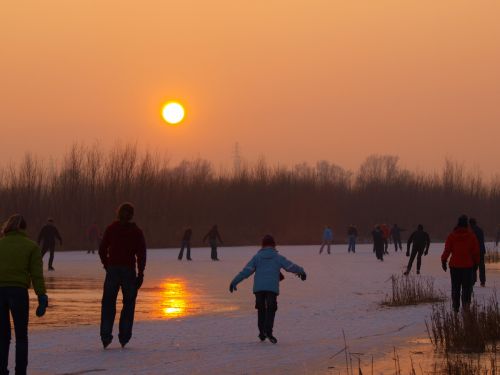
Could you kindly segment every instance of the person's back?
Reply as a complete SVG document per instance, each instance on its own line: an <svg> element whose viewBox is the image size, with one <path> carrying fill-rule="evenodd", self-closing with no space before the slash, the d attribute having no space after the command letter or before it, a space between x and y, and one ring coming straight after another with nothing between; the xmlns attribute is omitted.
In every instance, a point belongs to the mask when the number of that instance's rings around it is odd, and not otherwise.
<svg viewBox="0 0 500 375"><path fill-rule="evenodd" d="M330 227L326 227L323 232L323 240L326 241L332 241L333 239L333 232L331 228Z"/></svg>
<svg viewBox="0 0 500 375"><path fill-rule="evenodd" d="M448 236L445 243L445 249L442 255L442 260L446 261L451 254L451 258L449 264L450 267L459 268L471 268L475 266L475 264L479 264L479 260L480 252L479 243L474 233L465 227L456 227Z"/></svg>
<svg viewBox="0 0 500 375"><path fill-rule="evenodd" d="M182 240L185 241L190 241L191 239L192 234L192 230L193 229L189 228L187 229L186 229L183 235L183 236Z"/></svg>
<svg viewBox="0 0 500 375"><path fill-rule="evenodd" d="M384 247L384 242L385 244L383 232L379 229L376 229L372 231L372 235L375 247Z"/></svg>
<svg viewBox="0 0 500 375"><path fill-rule="evenodd" d="M414 248L419 250L421 249L425 249L430 243L430 238L427 232L426 233L423 229L419 229L413 232L408 240L408 245L409 247L411 243L413 247Z"/></svg>
<svg viewBox="0 0 500 375"><path fill-rule="evenodd" d="M43 226L38 237L38 243L43 243L44 246L51 246L55 245L56 241L56 239L60 241L61 241L61 237L57 228L53 224L49 222Z"/></svg>

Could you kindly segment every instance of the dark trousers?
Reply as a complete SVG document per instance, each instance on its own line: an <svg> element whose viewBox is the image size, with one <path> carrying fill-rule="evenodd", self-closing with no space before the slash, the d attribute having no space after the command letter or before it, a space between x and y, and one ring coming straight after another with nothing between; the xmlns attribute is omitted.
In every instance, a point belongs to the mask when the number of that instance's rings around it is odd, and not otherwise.
<svg viewBox="0 0 500 375"><path fill-rule="evenodd" d="M383 261L384 247L383 243L382 245L378 246L375 246L374 244L374 249L376 256L376 258L382 261Z"/></svg>
<svg viewBox="0 0 500 375"><path fill-rule="evenodd" d="M136 271L125 266L109 266L107 270L103 290L100 333L102 341L111 341L113 337L112 333L116 312L116 304L118 293L121 287L123 299L123 305L120 316L119 327L119 339L120 343L125 344L129 341L132 335L132 329L133 325L137 292L136 283Z"/></svg>
<svg viewBox="0 0 500 375"><path fill-rule="evenodd" d="M388 249L389 243L388 239L384 239L384 253L387 254L388 254Z"/></svg>
<svg viewBox="0 0 500 375"><path fill-rule="evenodd" d="M51 253L49 255L49 259L48 268L52 268L54 257L55 248L55 244L44 244L42 248L42 258L47 252Z"/></svg>
<svg viewBox="0 0 500 375"><path fill-rule="evenodd" d="M210 242L211 252L211 259L214 260L218 260L217 247L217 242L213 241Z"/></svg>
<svg viewBox="0 0 500 375"><path fill-rule="evenodd" d="M356 242L356 237L354 235L350 235L348 239L348 252L352 252L351 251L354 253L355 252Z"/></svg>
<svg viewBox="0 0 500 375"><path fill-rule="evenodd" d="M462 307L470 305L473 285L473 268L455 268L450 267L450 271L452 287L452 304L454 311L458 312L460 307L460 302L462 302Z"/></svg>
<svg viewBox="0 0 500 375"><path fill-rule="evenodd" d="M186 248L186 258L189 260L191 260L190 249L191 251L190 245L190 241L182 241L181 246L181 248L178 257L179 260L182 260L183 256L184 248Z"/></svg>
<svg viewBox="0 0 500 375"><path fill-rule="evenodd" d="M29 310L29 298L27 289L19 287L0 287L0 375L5 375L9 374L8 365L9 350L11 338L11 332L10 313L12 316L16 341L15 372L16 375L24 375L27 373L28 357L28 332Z"/></svg>
<svg viewBox="0 0 500 375"><path fill-rule="evenodd" d="M411 270L415 257L417 258L417 272L420 272L421 266L421 262L422 256L424 252L424 249L414 248L412 248L412 249L409 261L407 266L407 270L408 272Z"/></svg>
<svg viewBox="0 0 500 375"><path fill-rule="evenodd" d="M477 281L477 272L479 269L479 279L481 284L484 285L486 282L485 262L485 255L482 251L480 254L480 262L478 266L479 267L474 270L473 277L473 283L474 285Z"/></svg>
<svg viewBox="0 0 500 375"><path fill-rule="evenodd" d="M399 246L399 250L403 251L402 250L402 245L401 238L399 237L393 237L394 247L395 245L395 251L397 252Z"/></svg>
<svg viewBox="0 0 500 375"><path fill-rule="evenodd" d="M273 292L267 291L261 291L255 293L256 300L255 307L258 311L258 328L260 333L268 336L272 336L275 316L277 309L277 294Z"/></svg>

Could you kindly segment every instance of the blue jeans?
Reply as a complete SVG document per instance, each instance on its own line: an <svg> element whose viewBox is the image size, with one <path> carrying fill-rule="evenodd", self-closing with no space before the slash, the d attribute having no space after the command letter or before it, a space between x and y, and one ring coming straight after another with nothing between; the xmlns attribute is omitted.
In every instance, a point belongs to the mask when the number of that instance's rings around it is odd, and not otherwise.
<svg viewBox="0 0 500 375"><path fill-rule="evenodd" d="M11 331L10 314L12 315L16 340L16 360L15 375L25 375L27 370L28 360L28 332L29 310L29 298L27 289L20 287L0 287L0 375L5 375L9 374L8 365L9 350L11 338Z"/></svg>
<svg viewBox="0 0 500 375"><path fill-rule="evenodd" d="M136 281L136 271L126 266L109 266L106 271L106 275L103 290L100 333L102 341L111 341L113 337L112 333L116 312L116 304L118 293L121 287L123 299L123 305L120 316L119 327L119 340L121 344L127 344L132 335L132 329L133 325L137 292Z"/></svg>
<svg viewBox="0 0 500 375"><path fill-rule="evenodd" d="M178 257L179 260L182 260L183 256L184 248L186 248L186 258L189 260L191 260L191 256L190 251L191 250L190 245L190 241L184 240L183 240L181 244L181 248Z"/></svg>
<svg viewBox="0 0 500 375"><path fill-rule="evenodd" d="M355 252L356 240L356 236L352 235L351 234L348 238L348 252L353 251L351 252Z"/></svg>

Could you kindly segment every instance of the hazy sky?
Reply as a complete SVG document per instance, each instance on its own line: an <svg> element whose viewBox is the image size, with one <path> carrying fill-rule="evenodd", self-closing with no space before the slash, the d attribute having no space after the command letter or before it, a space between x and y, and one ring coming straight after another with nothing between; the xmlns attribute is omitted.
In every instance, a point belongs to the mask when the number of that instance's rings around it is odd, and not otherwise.
<svg viewBox="0 0 500 375"><path fill-rule="evenodd" d="M255 1L221 0L131 1L92 0L20 1L3 2L0 8L0 157L15 160L27 150L44 156L61 154L74 142L100 141L105 147L120 141L137 141L143 146L167 152L175 160L200 156L218 163L230 162L234 143L239 141L244 158L252 160L263 154L270 162L290 163L326 159L353 169L370 153L399 154L404 165L426 169L440 168L446 156L478 166L488 174L499 171L500 113L500 0L279 0ZM169 99L179 99L187 108L187 119L180 127L167 126L160 117L161 105Z"/></svg>

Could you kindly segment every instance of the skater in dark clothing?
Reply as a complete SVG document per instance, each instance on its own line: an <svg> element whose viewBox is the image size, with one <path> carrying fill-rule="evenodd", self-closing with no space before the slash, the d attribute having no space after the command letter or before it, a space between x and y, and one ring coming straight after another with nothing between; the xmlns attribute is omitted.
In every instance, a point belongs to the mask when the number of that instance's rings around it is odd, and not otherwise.
<svg viewBox="0 0 500 375"><path fill-rule="evenodd" d="M486 250L484 238L484 233L482 229L477 225L476 219L472 218L469 221L471 229L474 233L479 243L480 251L480 259L478 267L474 269L473 280L474 285L477 281L477 272L479 268L479 276L481 288L485 286L486 279L485 264L485 256Z"/></svg>
<svg viewBox="0 0 500 375"><path fill-rule="evenodd" d="M42 252L42 258L48 251L50 256L49 257L48 268L49 272L54 270L53 265L55 248L56 244L56 238L62 247L62 239L57 228L56 227L52 218L49 218L47 224L43 226L39 234L37 243L38 241L39 247L41 244Z"/></svg>
<svg viewBox="0 0 500 375"><path fill-rule="evenodd" d="M218 226L214 225L206 235L204 236L203 241L204 242L208 241L211 248L211 259L214 261L219 261L217 251L218 243L223 244L222 238L221 237L218 231Z"/></svg>
<svg viewBox="0 0 500 375"><path fill-rule="evenodd" d="M385 246L385 241L383 233L380 227L381 226L376 226L372 233L374 249L373 251L374 251L378 260L383 261L383 258Z"/></svg>
<svg viewBox="0 0 500 375"><path fill-rule="evenodd" d="M499 224L497 231L495 243L495 245L497 248L500 241L500 226Z"/></svg>
<svg viewBox="0 0 500 375"><path fill-rule="evenodd" d="M87 252L88 254L92 253L93 254L95 253L95 249L99 249L99 247L102 236L101 232L96 222L94 222L87 230L87 239L89 243L89 249Z"/></svg>
<svg viewBox="0 0 500 375"><path fill-rule="evenodd" d="M480 252L479 243L475 235L468 227L468 219L466 215L462 215L458 220L458 224L451 234L447 238L444 251L441 257L443 271L447 271L447 261L451 254L451 258L449 263L452 288L452 305L455 312L459 312L460 302L462 302L462 308L467 309L470 305L473 286L473 277L474 267L479 264L480 258Z"/></svg>
<svg viewBox="0 0 500 375"><path fill-rule="evenodd" d="M119 330L119 341L122 347L128 343L132 335L136 299L138 291L142 285L144 278L144 273L146 262L146 245L142 230L132 221L134 214L134 207L129 203L123 203L118 210L118 220L109 225L105 231L99 249L99 255L106 273L103 290L100 333L104 349L112 342L113 337L112 332L115 318L117 295L121 288L123 299L123 307L120 315Z"/></svg>
<svg viewBox="0 0 500 375"><path fill-rule="evenodd" d="M306 274L303 268L293 263L278 253L275 248L276 244L272 236L266 235L262 241L262 248L250 261L245 267L232 281L229 288L229 292L237 291L236 286L243 280L255 273L253 291L255 295L256 301L255 307L258 311L258 318L259 340L264 341L267 337L271 343L276 344L277 340L273 335L273 328L275 316L277 309L277 297L279 294L280 270L283 269L288 272L296 273L303 281L306 280Z"/></svg>
<svg viewBox="0 0 500 375"><path fill-rule="evenodd" d="M191 248L191 242L192 230L189 226L185 231L182 239L180 253L179 251L178 260L182 260L183 256L184 248L186 248L186 257L188 261L191 261L191 252L190 254Z"/></svg>
<svg viewBox="0 0 500 375"><path fill-rule="evenodd" d="M397 252L399 246L399 250L402 251L402 245L401 236L401 232L405 230L403 229L402 229L396 224L395 223L391 229L390 234L392 238L395 247L395 251Z"/></svg>
<svg viewBox="0 0 500 375"><path fill-rule="evenodd" d="M26 222L21 215L17 214L10 217L3 227L0 240L0 374L4 375L9 374L8 366L9 352L11 340L11 316L13 321L15 337L15 375L27 375L28 355L29 289L31 284L38 297L38 306L35 314L39 317L44 316L48 303L43 273L43 265L40 249L35 242L30 240L26 234Z"/></svg>
<svg viewBox="0 0 500 375"><path fill-rule="evenodd" d="M352 252L355 253L356 242L357 240L358 232L355 226L353 225L351 225L348 229L348 233L347 231L348 237L348 252Z"/></svg>
<svg viewBox="0 0 500 375"><path fill-rule="evenodd" d="M390 229L388 225L386 224L380 224L380 230L381 230L384 242L384 254L389 254L388 252L390 233Z"/></svg>
<svg viewBox="0 0 500 375"><path fill-rule="evenodd" d="M408 275L410 273L414 259L417 257L417 274L420 274L421 265L421 261L422 255L427 255L429 250L430 244L430 238L427 232L423 231L423 225L419 224L416 231L412 233L407 243L407 251L405 256L410 256L410 258L408 263L406 272L404 272L404 275ZM413 243L413 246L411 251L411 257L410 255L410 248Z"/></svg>

